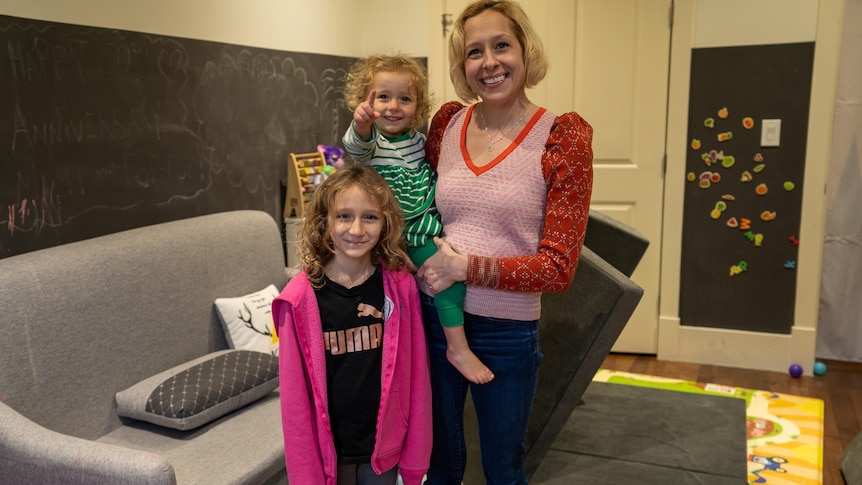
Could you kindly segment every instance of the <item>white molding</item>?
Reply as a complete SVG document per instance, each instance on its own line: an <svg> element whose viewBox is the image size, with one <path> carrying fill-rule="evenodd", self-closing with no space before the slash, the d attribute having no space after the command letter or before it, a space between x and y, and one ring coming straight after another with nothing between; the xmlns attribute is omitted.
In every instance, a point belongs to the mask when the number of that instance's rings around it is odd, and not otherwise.
<svg viewBox="0 0 862 485"><path fill-rule="evenodd" d="M680 325L678 319L662 317L659 330L660 337L658 359L660 360L706 364L766 371L788 372L790 365L795 364L802 366L805 375L811 375L815 359L813 351L816 340L816 332L814 328L794 327L790 335L715 328L686 326Z"/></svg>

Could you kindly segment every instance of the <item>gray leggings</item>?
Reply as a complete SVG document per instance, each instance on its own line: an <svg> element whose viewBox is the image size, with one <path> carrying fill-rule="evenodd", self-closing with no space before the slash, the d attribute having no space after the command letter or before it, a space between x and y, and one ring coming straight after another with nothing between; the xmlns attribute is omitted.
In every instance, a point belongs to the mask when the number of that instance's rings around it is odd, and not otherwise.
<svg viewBox="0 0 862 485"><path fill-rule="evenodd" d="M370 464L339 464L337 471L337 485L394 485L397 483L398 467L396 466L380 475L375 472Z"/></svg>

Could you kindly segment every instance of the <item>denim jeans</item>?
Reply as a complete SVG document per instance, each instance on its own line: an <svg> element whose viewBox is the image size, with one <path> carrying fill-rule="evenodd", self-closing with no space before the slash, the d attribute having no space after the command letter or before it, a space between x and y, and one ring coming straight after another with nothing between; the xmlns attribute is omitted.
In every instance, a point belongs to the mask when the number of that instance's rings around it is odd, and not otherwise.
<svg viewBox="0 0 862 485"><path fill-rule="evenodd" d="M465 332L472 351L496 376L491 382L484 384L471 384L446 359L446 341L431 297L421 294L421 300L431 366L433 422L433 447L426 485L460 484L466 465L466 449L463 423L466 392L470 389L478 420L482 464L488 485L515 485L526 484L524 459L526 430L536 390L541 355L538 336L538 321L516 321L465 314Z"/></svg>

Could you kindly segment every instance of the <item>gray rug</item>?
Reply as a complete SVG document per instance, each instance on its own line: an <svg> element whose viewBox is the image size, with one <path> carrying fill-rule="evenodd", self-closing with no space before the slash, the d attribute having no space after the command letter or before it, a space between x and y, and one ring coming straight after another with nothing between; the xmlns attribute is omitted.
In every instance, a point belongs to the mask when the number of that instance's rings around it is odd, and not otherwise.
<svg viewBox="0 0 862 485"><path fill-rule="evenodd" d="M532 485L551 484L742 484L747 483L746 409L744 400L740 399L598 382L592 382L584 395L583 403L574 410L538 469L530 481Z"/></svg>

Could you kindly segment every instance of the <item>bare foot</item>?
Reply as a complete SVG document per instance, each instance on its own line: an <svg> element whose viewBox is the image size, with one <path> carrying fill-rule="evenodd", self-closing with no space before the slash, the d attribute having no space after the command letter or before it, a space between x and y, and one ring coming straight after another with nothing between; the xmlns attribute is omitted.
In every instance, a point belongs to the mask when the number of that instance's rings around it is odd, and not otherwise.
<svg viewBox="0 0 862 485"><path fill-rule="evenodd" d="M470 381L477 384L484 384L490 382L495 377L492 371L480 361L473 352L469 350L458 352L451 349L447 349L447 358L452 365L466 378Z"/></svg>

